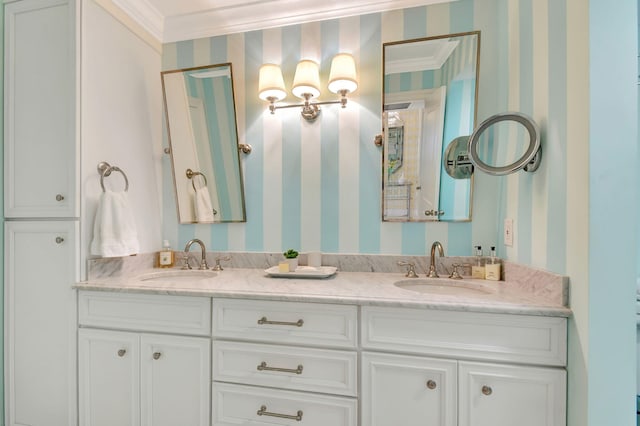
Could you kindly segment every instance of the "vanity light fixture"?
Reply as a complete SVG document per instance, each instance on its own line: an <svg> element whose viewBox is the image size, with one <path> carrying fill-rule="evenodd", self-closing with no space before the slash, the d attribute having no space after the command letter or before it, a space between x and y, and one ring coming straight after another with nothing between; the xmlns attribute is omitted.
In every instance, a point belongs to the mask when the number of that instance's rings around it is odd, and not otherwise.
<svg viewBox="0 0 640 426"><path fill-rule="evenodd" d="M355 91L358 87L355 63L353 55L345 53L340 53L333 58L329 75L328 90L341 96L340 100L334 101L311 102L320 95L319 63L306 59L299 62L296 68L292 89L292 94L304 100L304 104L278 105L275 104L285 98L287 94L281 69L277 64L264 64L259 70L259 98L269 102L269 111L274 115L276 109L281 108L302 107L301 114L305 120L312 122L317 118L320 112L319 105L334 104L340 104L343 109L347 105L347 94Z"/></svg>

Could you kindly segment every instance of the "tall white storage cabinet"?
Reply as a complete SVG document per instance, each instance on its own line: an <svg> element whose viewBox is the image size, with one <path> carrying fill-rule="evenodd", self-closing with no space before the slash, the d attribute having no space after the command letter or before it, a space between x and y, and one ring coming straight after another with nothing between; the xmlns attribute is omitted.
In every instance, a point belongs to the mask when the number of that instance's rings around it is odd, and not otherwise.
<svg viewBox="0 0 640 426"><path fill-rule="evenodd" d="M77 197L76 113L75 8L71 0L22 0L5 4L5 183L5 216L9 218L74 218L79 216Z"/></svg>
<svg viewBox="0 0 640 426"><path fill-rule="evenodd" d="M73 312L75 293L71 285L75 277L77 249L77 221L12 221L5 224L5 394L6 425L53 426L64 426L75 424L75 381L75 334L72 328L75 324Z"/></svg>
<svg viewBox="0 0 640 426"><path fill-rule="evenodd" d="M72 426L77 424L76 344L75 293L71 286L79 279L78 223L79 219L77 101L77 8L74 0L19 0L5 3L4 113L5 223L5 322L5 426Z"/></svg>

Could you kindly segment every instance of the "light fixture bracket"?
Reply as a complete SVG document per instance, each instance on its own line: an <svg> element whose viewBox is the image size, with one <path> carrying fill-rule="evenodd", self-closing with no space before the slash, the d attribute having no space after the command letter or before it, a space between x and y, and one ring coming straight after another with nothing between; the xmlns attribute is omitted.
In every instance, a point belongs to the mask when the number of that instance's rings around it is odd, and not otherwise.
<svg viewBox="0 0 640 426"><path fill-rule="evenodd" d="M340 100L332 101L312 102L310 94L304 94L305 98L305 103L300 104L275 105L276 99L274 98L268 98L269 104L269 110L271 114L275 114L276 109L295 108L301 108L301 115L307 122L314 122L318 117L321 111L319 107L321 105L340 104L342 108L346 108L347 102L347 90L340 91L341 98Z"/></svg>
<svg viewBox="0 0 640 426"><path fill-rule="evenodd" d="M307 99L302 107L301 111L301 115L306 121L310 122L314 122L320 114L320 110L317 104L311 104Z"/></svg>

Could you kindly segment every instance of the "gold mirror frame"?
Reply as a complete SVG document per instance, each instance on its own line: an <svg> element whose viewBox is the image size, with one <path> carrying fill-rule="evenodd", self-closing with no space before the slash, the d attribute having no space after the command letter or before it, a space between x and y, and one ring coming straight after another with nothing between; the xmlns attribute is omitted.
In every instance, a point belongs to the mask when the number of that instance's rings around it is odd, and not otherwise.
<svg viewBox="0 0 640 426"><path fill-rule="evenodd" d="M383 43L383 103L382 220L392 222L414 222L437 221L465 222L472 220L473 174L468 172L472 167L467 154L459 152L452 167L465 168L466 173L448 173L445 154L452 154L447 145L462 137L468 137L473 133L477 115L480 56L480 31L474 31ZM393 168L388 159L388 128L393 126L393 120L403 123L404 145L407 150L403 156L403 167ZM427 111L437 111L436 125L430 125L426 118ZM469 124L457 126L449 119L456 113L455 106L459 104L460 108L458 122ZM426 139L437 140L440 134L440 145L423 143ZM424 58L424 50L432 51L428 59ZM412 148L412 138L417 141L418 148ZM431 177L427 177L425 172L419 173L414 170L427 170ZM411 82L410 89L406 88L406 81ZM424 68L428 62L432 68Z"/></svg>

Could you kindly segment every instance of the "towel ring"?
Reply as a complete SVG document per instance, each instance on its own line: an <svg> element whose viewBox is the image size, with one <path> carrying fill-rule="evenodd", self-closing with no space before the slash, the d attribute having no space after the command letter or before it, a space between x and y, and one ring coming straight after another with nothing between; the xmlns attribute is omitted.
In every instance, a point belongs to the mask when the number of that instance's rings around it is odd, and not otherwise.
<svg viewBox="0 0 640 426"><path fill-rule="evenodd" d="M197 190L195 186L195 176L201 176L204 181L204 184L202 188L207 187L208 183L206 177L203 173L196 171L195 172L190 168L186 170L186 174L187 178L191 180L194 191L198 191Z"/></svg>
<svg viewBox="0 0 640 426"><path fill-rule="evenodd" d="M101 162L98 166L98 170L100 174L100 184L104 193L106 190L104 184L104 176L109 177L112 171L116 171L121 173L125 181L125 192L128 192L129 184L127 176L123 170L116 166L112 166L106 162Z"/></svg>

